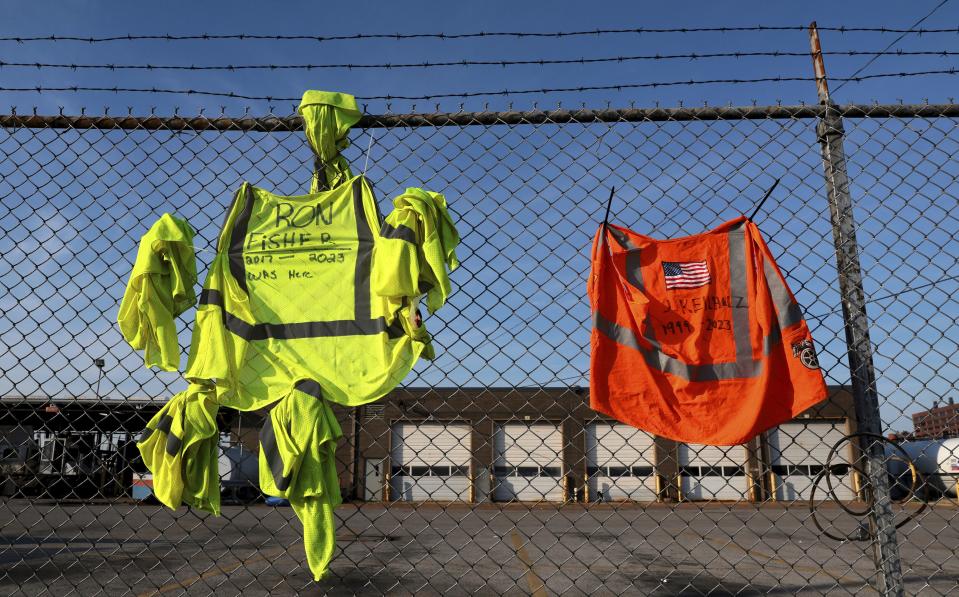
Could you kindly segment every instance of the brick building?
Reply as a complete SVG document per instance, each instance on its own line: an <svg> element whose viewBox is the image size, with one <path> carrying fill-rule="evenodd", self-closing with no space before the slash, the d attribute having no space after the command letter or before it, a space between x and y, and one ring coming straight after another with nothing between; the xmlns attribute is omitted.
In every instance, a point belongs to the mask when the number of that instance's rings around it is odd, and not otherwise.
<svg viewBox="0 0 959 597"><path fill-rule="evenodd" d="M934 402L932 409L912 414L915 438L919 439L930 438L959 437L959 405L955 404L954 399L950 398L949 403L940 407L938 402Z"/></svg>
<svg viewBox="0 0 959 597"><path fill-rule="evenodd" d="M397 501L605 501L626 499L638 501L715 500L750 501L803 499L808 498L813 478L822 470L828 450L845 435L856 431L851 393L844 387L830 387L830 399L741 446L723 447L688 445L651 435L605 417L590 409L587 388L400 388L380 402L360 409L358 422L342 424L346 436L337 456L346 469L359 471L353 490L361 499ZM834 482L842 499L855 499L860 482L846 464L836 462ZM839 456L846 462L853 457L853 448L847 445ZM354 430L359 429L359 441L354 441Z"/></svg>

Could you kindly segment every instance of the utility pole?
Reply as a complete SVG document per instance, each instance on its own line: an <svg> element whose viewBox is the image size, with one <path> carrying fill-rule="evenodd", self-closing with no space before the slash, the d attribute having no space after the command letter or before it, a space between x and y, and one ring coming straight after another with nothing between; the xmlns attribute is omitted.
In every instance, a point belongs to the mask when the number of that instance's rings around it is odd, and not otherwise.
<svg viewBox="0 0 959 597"><path fill-rule="evenodd" d="M826 108L817 126L817 134L821 149L835 245L839 285L846 335L848 363L859 432L882 435L882 425L865 301L855 224L844 153L844 131L841 113L831 101L817 27L814 21L809 28L811 51L819 101ZM879 576L879 589L882 596L904 596L901 562L886 468L883 443L860 436L859 443L869 487L866 498L871 500L870 525L875 563Z"/></svg>

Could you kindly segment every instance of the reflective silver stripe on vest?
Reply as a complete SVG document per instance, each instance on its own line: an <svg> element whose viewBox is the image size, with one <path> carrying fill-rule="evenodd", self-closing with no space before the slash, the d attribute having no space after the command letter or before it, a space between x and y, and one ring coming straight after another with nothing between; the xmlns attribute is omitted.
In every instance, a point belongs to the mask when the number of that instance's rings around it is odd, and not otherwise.
<svg viewBox="0 0 959 597"><path fill-rule="evenodd" d="M380 232L381 237L386 238L403 240L412 244L416 244L416 236L414 231L410 228L401 224L395 227L385 221Z"/></svg>
<svg viewBox="0 0 959 597"><path fill-rule="evenodd" d="M299 381L294 385L294 389L317 399L323 399L323 395L321 386L317 381L309 379L304 379Z"/></svg>
<svg viewBox="0 0 959 597"><path fill-rule="evenodd" d="M248 341L272 339L292 339L360 335L373 335L386 332L389 338L394 339L404 337L405 333L398 319L388 326L384 317L362 321L348 320L321 321L288 323L266 323L250 324L241 318L226 310L222 293L217 290L205 289L201 291L199 304L221 307L224 326L232 333Z"/></svg>
<svg viewBox="0 0 959 597"><path fill-rule="evenodd" d="M774 347L781 343L782 339L781 329L778 322L774 321L768 335L764 337L764 343L763 347L764 355L769 355Z"/></svg>
<svg viewBox="0 0 959 597"><path fill-rule="evenodd" d="M357 230L358 247L355 267L354 282L354 318L358 321L367 321L371 319L371 298L370 281L372 260L373 240L372 231L366 215L363 203L362 185L363 177L359 175L353 183L353 192L354 214Z"/></svg>
<svg viewBox="0 0 959 597"><path fill-rule="evenodd" d="M757 377L761 372L763 364L762 360L751 360L744 362L732 362L709 364L688 364L662 352L658 343L651 342L652 346L648 348L642 347L633 330L604 318L600 313L593 312L593 326L601 333L617 343L640 352L649 366L659 371L672 374L690 381L715 381L729 379ZM778 330L764 339L764 349L767 355L769 350L779 342Z"/></svg>
<svg viewBox="0 0 959 597"><path fill-rule="evenodd" d="M265 323L251 324L225 309L222 294L216 290L206 289L201 292L199 305L211 305L220 307L223 311L224 326L232 333L248 341L273 339L292 339L360 335L372 335L386 332L389 338L394 339L403 337L405 332L398 320L388 326L384 317L364 321L344 320L322 321L290 323Z"/></svg>
<svg viewBox="0 0 959 597"><path fill-rule="evenodd" d="M231 234L228 252L229 262L229 269L240 287L244 292L248 293L248 289L243 252L255 198L251 185L244 183L245 201L242 209L234 221L234 226Z"/></svg>
<svg viewBox="0 0 959 597"><path fill-rule="evenodd" d="M651 353L647 358L647 362L660 371L682 371L682 362L667 356L662 351L661 346L656 339L655 332L651 319L647 316L643 331L644 337L652 347ZM626 239L628 243L634 247L627 250L625 263L627 280L640 291L644 291L644 284L641 266L641 250Z"/></svg>
<svg viewBox="0 0 959 597"><path fill-rule="evenodd" d="M166 445L166 450L169 455L174 456L178 454L182 446L182 440L171 432L172 433L168 433Z"/></svg>
<svg viewBox="0 0 959 597"><path fill-rule="evenodd" d="M644 289L641 266L641 251L639 248L627 249L625 264L627 281L642 292Z"/></svg>
<svg viewBox="0 0 959 597"><path fill-rule="evenodd" d="M283 491L287 489L292 479L292 474L287 476L283 476L284 465L276 444L276 439L273 425L272 416L268 414L261 429L259 436L261 448L262 449L273 477L274 483L278 490Z"/></svg>
<svg viewBox="0 0 959 597"><path fill-rule="evenodd" d="M764 260L764 273L777 314L779 328L784 329L800 322L803 318L801 310L797 302L793 300L786 286L771 264L768 260Z"/></svg>
<svg viewBox="0 0 959 597"><path fill-rule="evenodd" d="M742 302L736 302L732 310L732 323L736 354L736 361L742 363L752 361L753 353L750 337L749 324L749 309L750 305L748 291L746 264L744 222L728 232L730 292L733 301L738 301L742 296ZM737 308L742 304L745 308Z"/></svg>
<svg viewBox="0 0 959 597"><path fill-rule="evenodd" d="M630 240L626 234L621 231L611 227L607 227L607 229L620 246L625 249L633 249L637 248L635 244Z"/></svg>
<svg viewBox="0 0 959 597"><path fill-rule="evenodd" d="M139 442L144 442L156 431L162 432L167 434L166 451L169 455L174 456L179 453L183 440L171 432L173 418L167 414L163 414L154 429L146 428L141 435Z"/></svg>
<svg viewBox="0 0 959 597"><path fill-rule="evenodd" d="M278 490L285 491L290 485L292 478L292 470L290 475L283 475L284 464L276 443L276 438L271 415L267 415L259 435L261 447L273 477L274 483ZM323 400L322 388L316 380L304 379L296 382L293 389L317 399Z"/></svg>

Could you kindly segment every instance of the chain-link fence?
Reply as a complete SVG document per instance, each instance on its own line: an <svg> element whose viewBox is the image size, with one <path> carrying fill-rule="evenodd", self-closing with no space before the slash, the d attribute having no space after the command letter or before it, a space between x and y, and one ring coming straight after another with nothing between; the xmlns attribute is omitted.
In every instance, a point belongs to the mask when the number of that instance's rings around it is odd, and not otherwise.
<svg viewBox="0 0 959 597"><path fill-rule="evenodd" d="M313 159L296 118L247 119L5 116L0 141L0 398L0 591L4 594L466 594L856 594L870 592L944 595L959 591L956 491L959 454L959 424L954 398L959 309L959 219L959 109L955 106L778 107L430 114L364 117L344 155L373 182L381 212L408 185L445 193L462 238L452 297L444 308L426 319L438 357L418 364L399 389L372 405L336 411L344 433L336 453L344 503L337 510L337 549L327 579L315 584L304 559L299 523L288 506L267 501L258 489L257 452L262 413L220 409L222 516L160 507L151 497L152 480L134 445L145 424L172 395L187 386L180 374L149 371L117 331L116 313L141 235L164 212L177 212L193 226L201 281L212 260L227 205L242 181L289 196L308 190ZM778 177L782 181L755 218L807 317L830 390L828 401L739 447L681 445L599 416L588 407L590 315L585 295L590 243L614 186L611 220L659 239L697 233L752 210ZM894 442L847 440L829 462L830 448L857 430L898 437ZM192 309L178 321L183 354L189 349ZM909 493L910 464L922 473L919 486Z"/></svg>

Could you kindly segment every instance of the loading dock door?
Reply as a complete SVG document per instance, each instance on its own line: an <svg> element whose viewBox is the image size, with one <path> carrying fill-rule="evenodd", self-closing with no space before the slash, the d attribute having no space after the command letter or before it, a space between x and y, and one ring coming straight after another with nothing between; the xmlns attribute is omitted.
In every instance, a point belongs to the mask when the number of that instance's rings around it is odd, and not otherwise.
<svg viewBox="0 0 959 597"><path fill-rule="evenodd" d="M809 421L786 423L767 432L775 498L784 501L808 499L811 492L813 479L822 470L831 447L845 435L846 422L842 421L809 420ZM852 500L856 497L849 466L852 446L847 443L833 459L833 476L832 481L837 497L841 500ZM827 491L825 481L821 481L819 492Z"/></svg>
<svg viewBox="0 0 959 597"><path fill-rule="evenodd" d="M747 480L745 473L746 450L744 446L709 446L697 444L678 444L678 450L680 489L683 500L744 500L747 495Z"/></svg>
<svg viewBox="0 0 959 597"><path fill-rule="evenodd" d="M621 423L595 422L586 426L586 446L589 501L611 501L615 500L654 501L656 496L653 437L646 432Z"/></svg>
<svg viewBox="0 0 959 597"><path fill-rule="evenodd" d="M564 501L564 490L562 480L562 434L558 425L547 423L508 423L497 425L494 434L494 474L495 478L494 501Z"/></svg>
<svg viewBox="0 0 959 597"><path fill-rule="evenodd" d="M469 500L469 466L471 455L469 426L464 424L420 423L398 423L393 426L391 452L391 496L393 500L408 501L424 501L429 500L444 501Z"/></svg>

